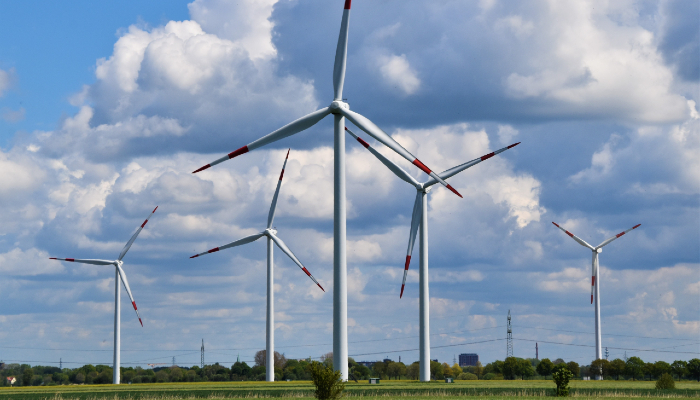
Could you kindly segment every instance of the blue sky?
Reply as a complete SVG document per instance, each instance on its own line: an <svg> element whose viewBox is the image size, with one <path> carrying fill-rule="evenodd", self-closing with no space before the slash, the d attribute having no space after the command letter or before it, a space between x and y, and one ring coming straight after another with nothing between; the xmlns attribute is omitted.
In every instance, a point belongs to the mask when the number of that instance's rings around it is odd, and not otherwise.
<svg viewBox="0 0 700 400"><path fill-rule="evenodd" d="M51 261L47 257L112 258L155 205L160 207L125 259L125 269L144 320L143 329L124 302L122 316L122 362L128 366L177 357L179 365L197 365L199 342L205 338L208 362L247 360L264 347L265 247L262 242L192 260L188 256L262 230L286 148L291 151L275 224L282 238L326 288L332 288L332 125L327 120L300 134L193 176L190 171L330 102L332 65L343 2L199 0L188 2L124 2L114 6L82 2L60 5L49 2L7 3L0 18L0 76L0 199L0 298L0 358L6 361L111 363L113 270ZM644 1L511 4L495 0L475 2L356 2L351 13L345 94L352 109L368 117L434 169L443 170L519 140L522 144L451 179L464 200L437 186L430 195L431 329L434 358L451 363L454 353L477 352L485 363L505 357L505 317L510 308L514 317L515 356L534 357L534 340L540 341L540 356L589 363L595 355L593 347L593 307L589 304L590 254L550 224L555 221L593 244L640 222L643 226L607 247L601 255L603 343L614 357L637 355L647 360L689 359L700 355L700 204L699 50L697 1ZM414 192L356 143L348 139L349 353L359 359L393 358L412 363L418 355L417 262L412 267L404 299L398 297ZM319 356L331 350L332 293L322 293L280 251L276 256L277 349L292 358ZM386 156L403 162L375 143Z"/></svg>

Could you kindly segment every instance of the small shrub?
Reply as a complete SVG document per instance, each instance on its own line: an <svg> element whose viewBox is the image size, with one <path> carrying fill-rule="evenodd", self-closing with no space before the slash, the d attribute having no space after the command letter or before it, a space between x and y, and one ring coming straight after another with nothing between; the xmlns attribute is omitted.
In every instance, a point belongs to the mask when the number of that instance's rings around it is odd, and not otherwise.
<svg viewBox="0 0 700 400"><path fill-rule="evenodd" d="M459 374L456 379L461 380L477 380L478 378L476 375L468 372L464 372L460 374Z"/></svg>
<svg viewBox="0 0 700 400"><path fill-rule="evenodd" d="M556 392L557 396L562 397L568 397L569 393L568 385L570 380L573 376L573 373L567 368L566 364L561 363L556 365L553 370L552 377L557 386Z"/></svg>
<svg viewBox="0 0 700 400"><path fill-rule="evenodd" d="M319 362L314 361L308 367L313 382L316 388L314 395L318 400L334 400L342 397L345 386L345 382L342 381L340 371L334 371L332 366L326 366Z"/></svg>
<svg viewBox="0 0 700 400"><path fill-rule="evenodd" d="M661 375L661 376L657 381L655 387L656 385L656 389L675 389L675 383L673 378L670 374L666 373L665 373Z"/></svg>

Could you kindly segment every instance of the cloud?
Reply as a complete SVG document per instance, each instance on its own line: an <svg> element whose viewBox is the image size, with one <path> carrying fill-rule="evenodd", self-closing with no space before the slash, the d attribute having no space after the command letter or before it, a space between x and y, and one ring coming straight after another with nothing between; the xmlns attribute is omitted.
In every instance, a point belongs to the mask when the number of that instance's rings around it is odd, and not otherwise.
<svg viewBox="0 0 700 400"><path fill-rule="evenodd" d="M380 73L388 85L398 89L406 95L410 95L416 92L420 87L421 82L416 73L411 67L404 54L400 55L382 56L378 59Z"/></svg>
<svg viewBox="0 0 700 400"><path fill-rule="evenodd" d="M8 70L4 70L0 69L0 97L2 97L6 91L10 88L15 78L15 72L14 67Z"/></svg>
<svg viewBox="0 0 700 400"><path fill-rule="evenodd" d="M34 276L44 274L58 274L64 272L64 268L60 262L49 260L49 255L44 251L33 248L27 250L23 250L19 248L14 248L8 252L0 254L0 270L4 275L15 276Z"/></svg>
<svg viewBox="0 0 700 400"><path fill-rule="evenodd" d="M18 122L24 119L26 111L22 106L17 111L8 108L4 108L1 110L2 114L2 119L6 121L11 123Z"/></svg>

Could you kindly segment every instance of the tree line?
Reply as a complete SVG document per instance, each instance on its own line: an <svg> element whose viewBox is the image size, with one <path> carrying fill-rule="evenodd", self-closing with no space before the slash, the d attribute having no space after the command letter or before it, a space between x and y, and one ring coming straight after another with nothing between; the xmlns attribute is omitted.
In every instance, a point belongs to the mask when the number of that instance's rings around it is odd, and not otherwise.
<svg viewBox="0 0 700 400"><path fill-rule="evenodd" d="M687 379L700 380L700 359L696 358L688 361L678 360L670 364L663 361L646 363L638 357L631 357L626 360L595 360L588 365L581 366L574 361L566 362L562 359L550 360L546 358L541 360L509 357L502 361L497 360L484 366L480 364L464 367L431 361L430 369L431 379L440 380L451 377L456 380L533 379L550 379L556 366L562 364L577 378L592 377L602 375L607 379L655 380L666 372L672 375L678 380ZM266 379L265 350L256 352L253 366L238 361L229 367L217 363L203 366L181 367L176 366L145 369L138 367L124 367L120 368L122 383L200 382L207 381L261 381ZM75 384L112 384L113 367L105 365L85 365L75 369L23 364L7 364L0 370L1 386L11 385L7 377L15 377L14 386L62 385ZM390 360L377 361L368 367L349 358L350 379L364 380L373 377L385 379L418 379L420 367L418 361L408 365ZM302 360L288 359L282 354L275 352L275 380L311 380L310 366L311 359ZM333 354L328 353L321 357L321 363L332 367Z"/></svg>

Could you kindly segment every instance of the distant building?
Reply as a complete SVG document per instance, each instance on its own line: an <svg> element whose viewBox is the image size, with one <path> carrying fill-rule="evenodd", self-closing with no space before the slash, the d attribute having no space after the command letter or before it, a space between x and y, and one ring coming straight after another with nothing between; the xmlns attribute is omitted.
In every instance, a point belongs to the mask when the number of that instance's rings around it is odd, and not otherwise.
<svg viewBox="0 0 700 400"><path fill-rule="evenodd" d="M476 366L479 361L479 358L478 354L472 353L464 353L459 355L459 366L461 367L472 366Z"/></svg>
<svg viewBox="0 0 700 400"><path fill-rule="evenodd" d="M360 361L356 364L362 365L368 368L373 368L373 367L376 363L376 361Z"/></svg>

